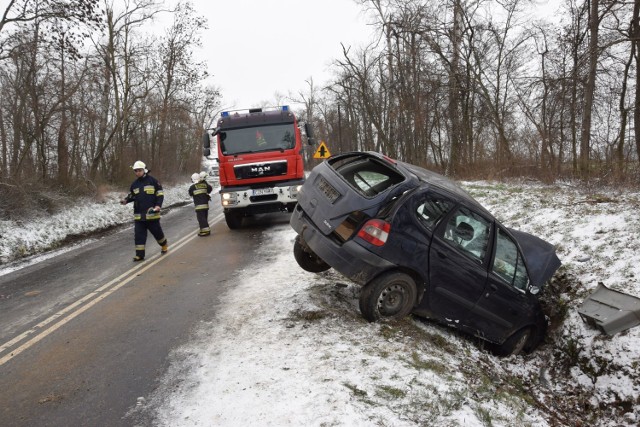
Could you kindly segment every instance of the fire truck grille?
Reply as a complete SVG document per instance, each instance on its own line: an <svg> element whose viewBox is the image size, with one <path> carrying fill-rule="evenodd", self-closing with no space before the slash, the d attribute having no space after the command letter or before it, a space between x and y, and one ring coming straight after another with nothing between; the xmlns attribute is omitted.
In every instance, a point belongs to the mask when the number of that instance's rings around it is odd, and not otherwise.
<svg viewBox="0 0 640 427"><path fill-rule="evenodd" d="M261 177L268 177L273 176L286 175L287 171L287 161L280 161L278 162L274 162L256 163L244 165L238 165L234 166L234 171L237 180Z"/></svg>

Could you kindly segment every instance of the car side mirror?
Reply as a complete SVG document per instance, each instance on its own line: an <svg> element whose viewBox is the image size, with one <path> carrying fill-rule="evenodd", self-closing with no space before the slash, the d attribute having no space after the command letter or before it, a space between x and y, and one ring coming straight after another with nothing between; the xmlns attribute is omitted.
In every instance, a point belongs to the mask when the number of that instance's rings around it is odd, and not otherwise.
<svg viewBox="0 0 640 427"><path fill-rule="evenodd" d="M531 286L529 289L529 291L532 295L536 295L539 294L541 289L539 287L535 286Z"/></svg>
<svg viewBox="0 0 640 427"><path fill-rule="evenodd" d="M204 149L205 147L205 152L206 150L207 152L211 145L210 142L210 136L208 132L205 132L202 138L203 144ZM204 154L207 155L209 154Z"/></svg>

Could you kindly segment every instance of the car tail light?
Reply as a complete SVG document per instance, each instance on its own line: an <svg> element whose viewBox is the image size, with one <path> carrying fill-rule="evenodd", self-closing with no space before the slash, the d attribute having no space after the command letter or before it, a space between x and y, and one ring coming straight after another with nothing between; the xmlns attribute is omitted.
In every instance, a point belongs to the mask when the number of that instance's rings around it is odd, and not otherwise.
<svg viewBox="0 0 640 427"><path fill-rule="evenodd" d="M387 222L380 219L372 219L367 221L357 234L359 237L372 244L376 246L382 246L386 243L390 230L390 224Z"/></svg>

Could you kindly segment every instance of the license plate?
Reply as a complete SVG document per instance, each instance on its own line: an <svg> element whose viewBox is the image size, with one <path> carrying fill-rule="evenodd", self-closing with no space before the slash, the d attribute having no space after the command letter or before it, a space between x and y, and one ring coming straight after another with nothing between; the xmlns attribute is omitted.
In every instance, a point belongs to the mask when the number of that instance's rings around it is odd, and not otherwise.
<svg viewBox="0 0 640 427"><path fill-rule="evenodd" d="M262 195L273 194L274 193L274 189L272 188L265 188L261 189L254 189L253 191L253 195L256 196Z"/></svg>
<svg viewBox="0 0 640 427"><path fill-rule="evenodd" d="M339 198L340 194L327 180L320 176L316 184L318 188L327 198L332 204Z"/></svg>

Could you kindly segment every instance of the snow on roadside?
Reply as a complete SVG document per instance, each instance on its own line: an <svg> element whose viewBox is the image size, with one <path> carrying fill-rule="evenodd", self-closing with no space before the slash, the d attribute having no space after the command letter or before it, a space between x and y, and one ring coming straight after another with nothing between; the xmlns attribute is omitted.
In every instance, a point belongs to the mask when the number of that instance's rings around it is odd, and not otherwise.
<svg viewBox="0 0 640 427"><path fill-rule="evenodd" d="M267 264L242 272L215 320L202 326L192 344L175 350L169 370L151 403L159 425L195 426L274 425L438 425L493 426L562 424L571 425L578 419L600 426L631 426L640 423L640 397L638 363L640 356L640 327L608 338L584 324L574 309L601 279L609 286L640 296L640 254L636 237L639 225L636 193L621 193L610 199L597 198L574 189L532 184L502 184L478 182L464 184L471 193L508 226L533 233L557 245L565 274L572 277L575 295L562 295L568 307L568 318L547 345L527 357L499 359L488 354L476 344L449 329L414 319L400 324L369 324L360 319L357 304L358 288L331 270L318 276L302 271L296 264L290 250L295 235L286 225L268 230L271 241L257 256ZM573 366L565 367L572 344L579 351ZM575 394L576 400L565 398Z"/></svg>
<svg viewBox="0 0 640 427"><path fill-rule="evenodd" d="M572 382L582 385L580 392L592 407L614 408L626 405L627 414L620 419L600 420L600 425L639 425L640 419L640 327L635 327L609 337L583 323L577 311L578 306L601 282L610 288L640 298L640 200L640 193L628 190L604 188L589 192L564 182L554 186L517 182L508 185L483 182L465 183L470 193L506 225L537 235L556 245L558 254L563 263L560 271L570 276L574 282L569 295L562 295L567 309L567 318L556 333L556 355L561 355L576 364L570 368L569 384L556 385L555 393L566 393ZM552 378L561 368L538 361L528 368L548 370Z"/></svg>
<svg viewBox="0 0 640 427"><path fill-rule="evenodd" d="M2 275L21 267L28 263L38 262L57 253L71 249L73 247L65 247L53 252L47 252L59 246L69 236L80 235L132 222L132 204L122 205L118 202L123 193L108 193L99 201L92 198L86 198L81 202L72 206L68 206L51 215L41 216L22 221L14 221L0 220L0 271ZM182 185L171 188L165 188L165 198L164 207L190 200L187 191L189 185ZM87 240L78 244L87 244Z"/></svg>
<svg viewBox="0 0 640 427"><path fill-rule="evenodd" d="M224 304L217 308L215 319L201 326L193 343L174 351L170 368L151 404L158 412L154 425L179 426L226 426L249 425L274 426L323 425L367 426L374 425L412 426L419 425L484 425L488 416L494 426L525 425L547 425L541 416L528 410L524 400L518 397L502 400L488 397L481 391L485 384L470 386L466 371L477 369L464 366L468 362L453 355L458 351L482 359L481 352L465 339L449 335L446 329L428 324L417 327L411 320L398 331L395 325L365 323L357 311L357 288L332 271L315 276L302 270L296 264L291 251L295 232L285 225L269 229L269 244L262 247L256 257L263 262L241 273L231 291L223 297ZM435 340L450 341L450 346L442 350L415 340L421 329Z"/></svg>

